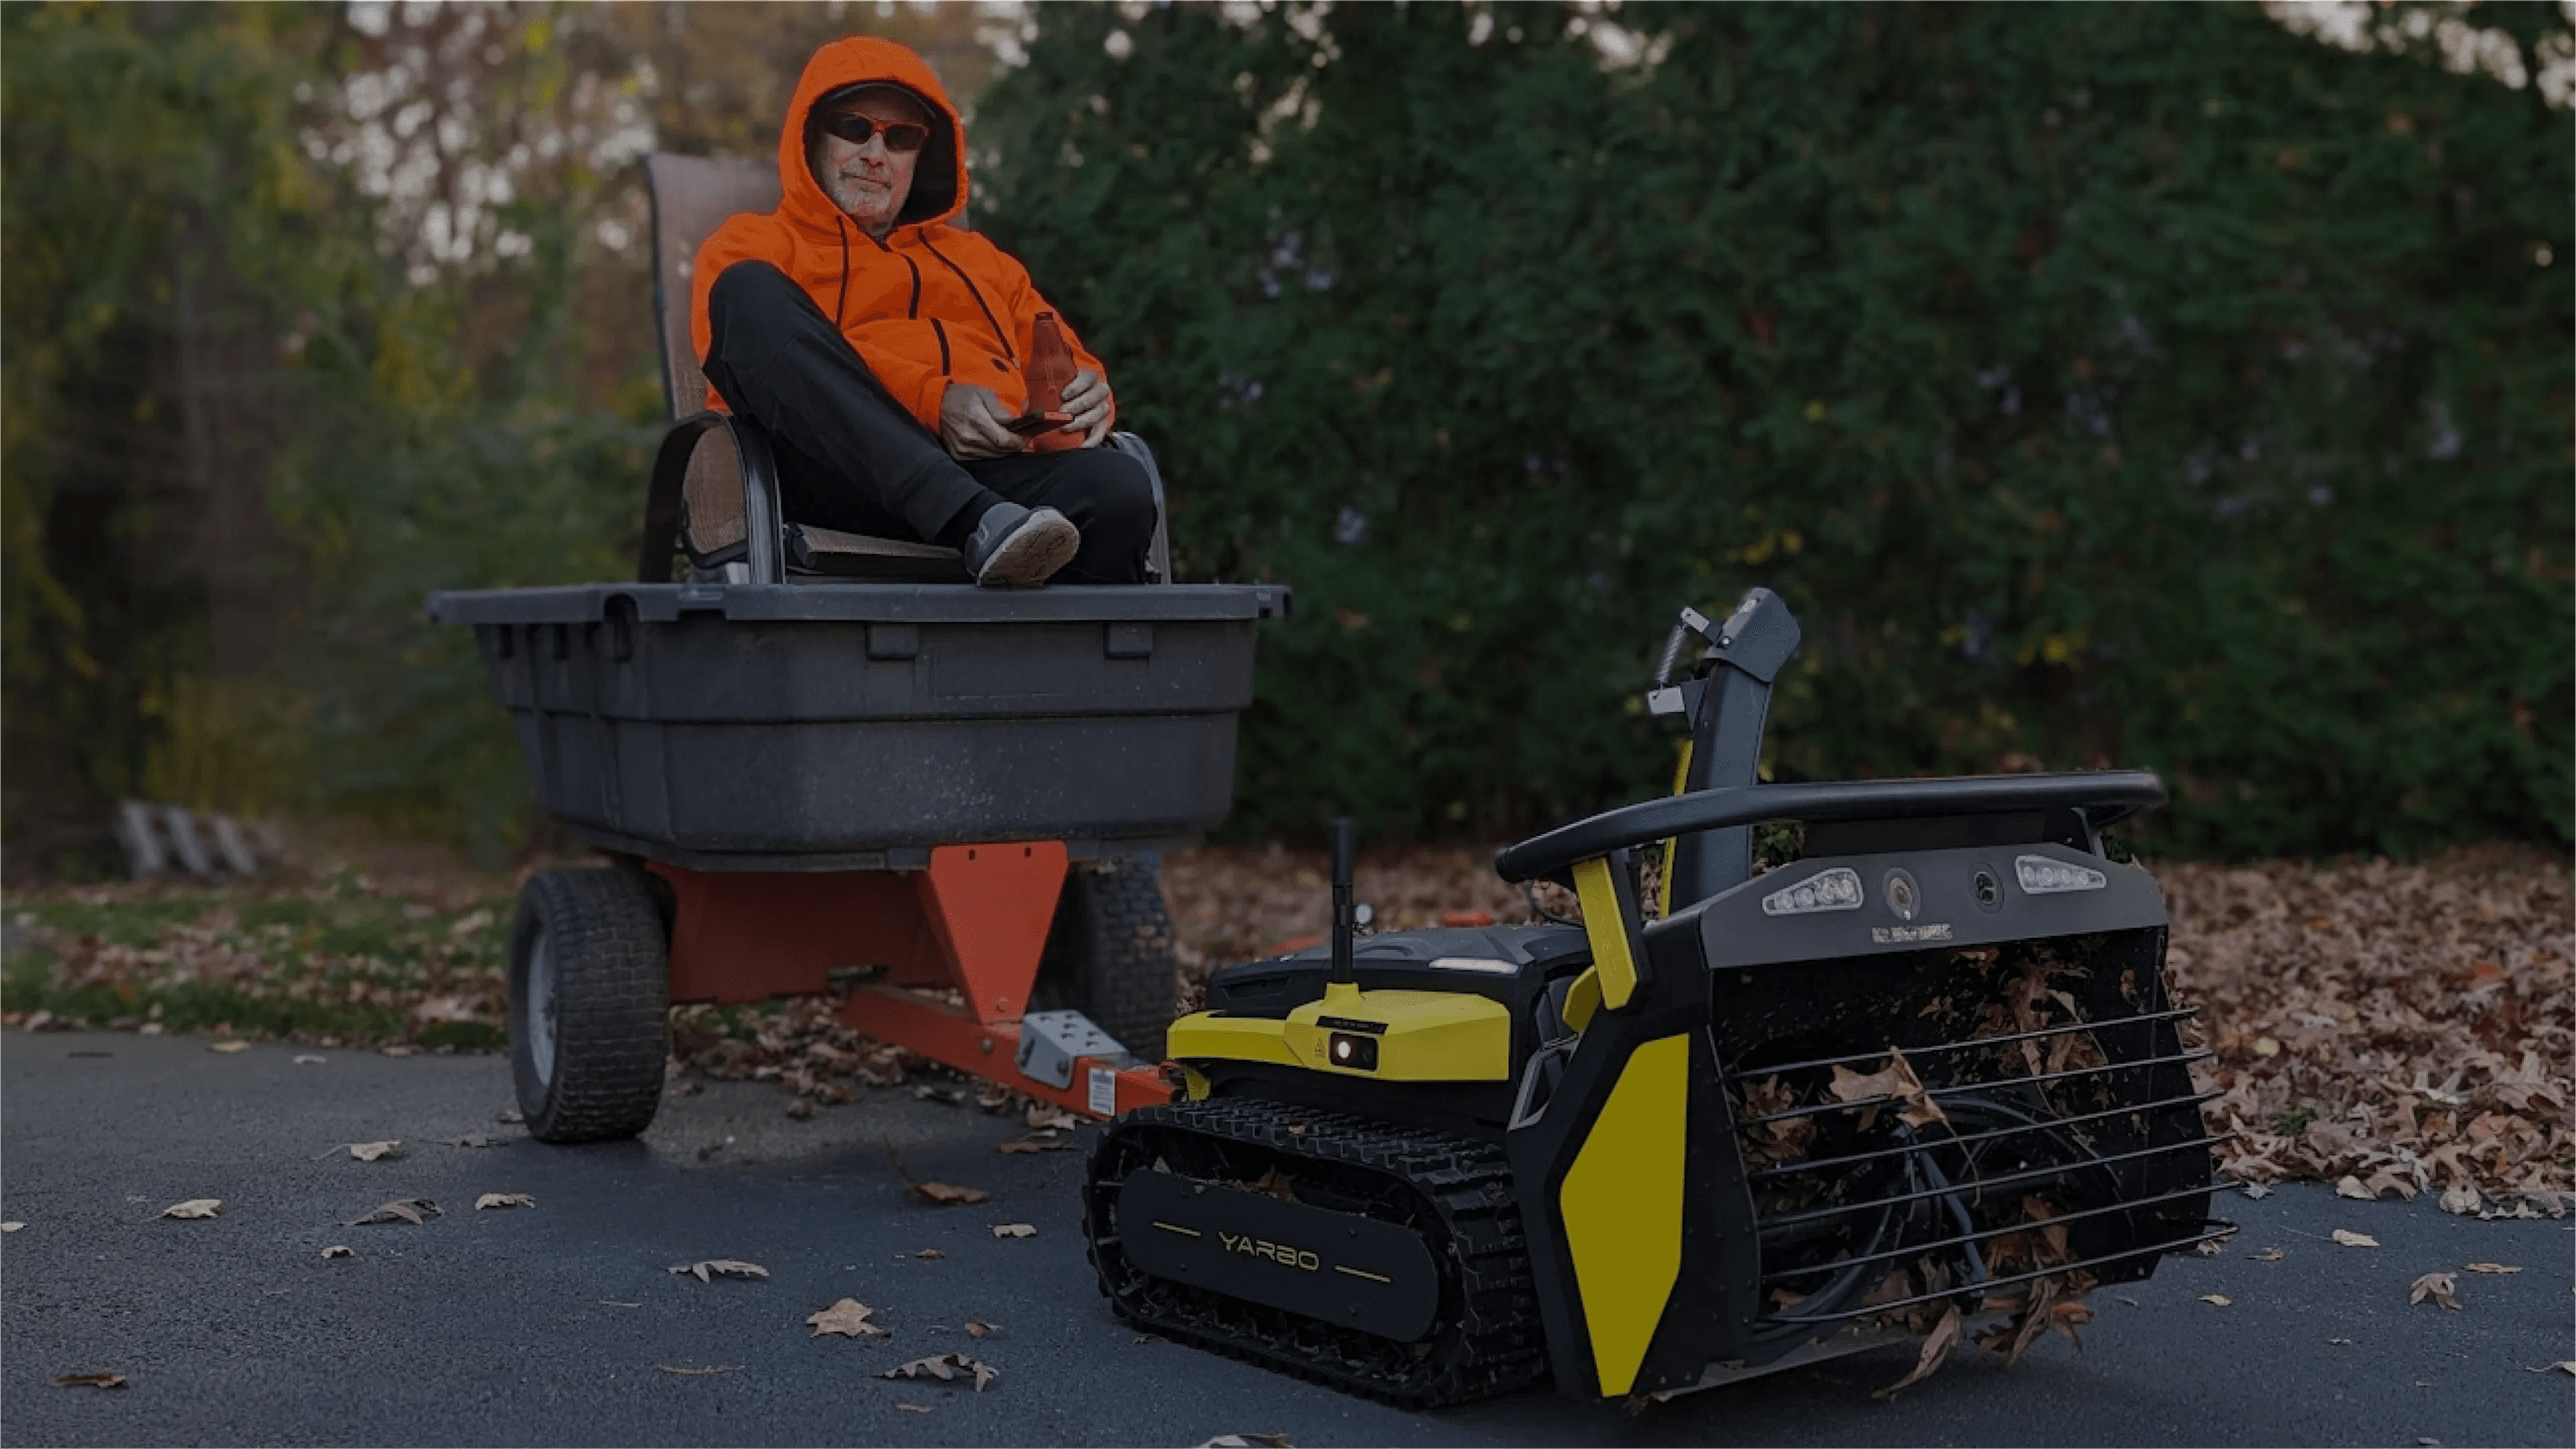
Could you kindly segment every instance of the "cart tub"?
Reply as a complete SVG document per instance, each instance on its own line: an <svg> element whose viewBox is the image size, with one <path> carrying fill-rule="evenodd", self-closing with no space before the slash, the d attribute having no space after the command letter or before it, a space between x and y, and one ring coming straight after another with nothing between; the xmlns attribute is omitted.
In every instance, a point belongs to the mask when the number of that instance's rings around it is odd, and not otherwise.
<svg viewBox="0 0 2576 1449"><path fill-rule="evenodd" d="M494 688L512 714L534 793L543 809L597 846L700 869L815 870L917 868L936 845L1061 839L1074 859L1184 845L1221 822L1230 809L1237 714L1251 701L1256 623L1289 609L1289 590L1271 586L1059 587L1013 594L952 584L626 584L433 593L427 603L432 620L471 626Z"/></svg>

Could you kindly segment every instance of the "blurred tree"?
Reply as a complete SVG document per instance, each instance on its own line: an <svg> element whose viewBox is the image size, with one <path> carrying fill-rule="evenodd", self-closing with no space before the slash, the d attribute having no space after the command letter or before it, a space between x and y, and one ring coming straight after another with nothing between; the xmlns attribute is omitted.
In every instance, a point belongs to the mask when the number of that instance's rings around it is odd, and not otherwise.
<svg viewBox="0 0 2576 1449"><path fill-rule="evenodd" d="M1628 710L1670 610L1768 582L1799 608L1810 644L1774 704L1775 770L1801 778L2143 763L2167 771L2181 798L2160 820L2167 847L2246 853L2392 849L2489 834L2571 838L2571 660L2568 114L2426 41L2337 54L2246 8L1286 6L1258 10L1043 8L1030 62L987 93L985 214L1117 368L1125 413L1169 459L1181 553L1196 573L1293 581L1305 608L1265 637L1262 688L1243 751L1246 826L1304 824L1333 799L1400 830L1501 833L1656 788L1670 749ZM2563 8L2525 7L2534 66L2573 55Z"/></svg>
<svg viewBox="0 0 2576 1449"><path fill-rule="evenodd" d="M257 687L273 658L275 618L296 597L264 493L268 460L307 395L278 353L296 318L339 313L367 257L330 223L341 196L297 152L295 90L333 44L330 17L301 9L19 7L0 10L0 144L5 144L0 232L10 271L1 323L0 508L7 537L4 664L10 837L41 857L100 828L99 800L144 787L155 745L176 730L199 735L182 754L229 758L222 775L237 788L274 786L284 763L256 743L286 702ZM155 782L204 803L233 803L210 777Z"/></svg>

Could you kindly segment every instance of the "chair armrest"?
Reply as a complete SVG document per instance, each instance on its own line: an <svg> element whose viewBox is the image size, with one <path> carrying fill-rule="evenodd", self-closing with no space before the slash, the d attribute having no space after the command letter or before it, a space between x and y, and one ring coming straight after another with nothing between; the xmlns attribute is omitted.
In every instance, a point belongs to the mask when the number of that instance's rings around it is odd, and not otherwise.
<svg viewBox="0 0 2576 1449"><path fill-rule="evenodd" d="M1148 477L1157 514L1156 525L1149 545L1148 562L1149 582L1172 583L1170 556L1169 523L1166 489L1153 452L1141 437L1131 432L1117 431L1109 434L1108 445L1136 459L1143 467Z"/></svg>
<svg viewBox="0 0 2576 1449"><path fill-rule="evenodd" d="M672 426L659 448L650 478L637 569L638 583L670 583L672 555L678 550L683 499L691 458L707 432L721 427L734 450L743 490L746 560L752 584L777 584L785 575L781 529L781 506L773 451L764 429L750 420L710 411L687 416Z"/></svg>

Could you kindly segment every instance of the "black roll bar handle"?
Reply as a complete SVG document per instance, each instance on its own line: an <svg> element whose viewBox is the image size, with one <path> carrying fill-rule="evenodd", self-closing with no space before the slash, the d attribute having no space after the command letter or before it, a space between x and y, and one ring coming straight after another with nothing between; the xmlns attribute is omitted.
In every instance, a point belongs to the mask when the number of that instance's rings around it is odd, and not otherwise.
<svg viewBox="0 0 2576 1449"><path fill-rule="evenodd" d="M2074 808L2094 831L2165 802L2163 781L2151 771L2120 771L1761 785L1715 788L1659 798L1606 811L1507 846L1498 853L1495 866L1504 881L1514 883L1557 876L1579 862L1678 835L1776 821L1821 822L1877 821Z"/></svg>

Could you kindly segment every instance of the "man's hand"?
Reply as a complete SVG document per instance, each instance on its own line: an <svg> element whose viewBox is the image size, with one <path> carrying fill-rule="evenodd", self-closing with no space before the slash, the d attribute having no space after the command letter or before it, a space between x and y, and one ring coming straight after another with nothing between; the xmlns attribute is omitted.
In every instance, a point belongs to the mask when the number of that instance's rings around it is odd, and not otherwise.
<svg viewBox="0 0 2576 1449"><path fill-rule="evenodd" d="M1099 371L1086 368L1078 371L1062 392L1062 410L1072 414L1071 421L1064 425L1064 430L1084 433L1082 447L1096 447L1108 431L1113 405L1113 395Z"/></svg>
<svg viewBox="0 0 2576 1449"><path fill-rule="evenodd" d="M940 436L943 445L952 456L962 460L986 459L1017 453L1026 446L1026 440L1010 431L1006 425L1012 416L1003 409L994 391L974 384L952 381L946 388L941 405Z"/></svg>

